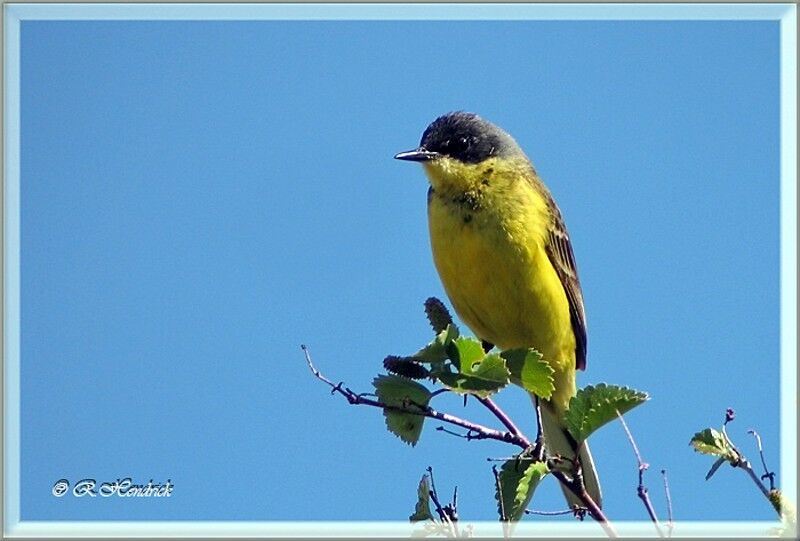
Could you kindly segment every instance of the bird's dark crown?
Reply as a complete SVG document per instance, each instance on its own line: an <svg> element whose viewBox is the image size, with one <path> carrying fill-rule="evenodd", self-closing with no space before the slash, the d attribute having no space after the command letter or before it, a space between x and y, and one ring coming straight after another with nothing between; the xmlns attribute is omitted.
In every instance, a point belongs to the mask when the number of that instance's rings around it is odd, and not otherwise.
<svg viewBox="0 0 800 541"><path fill-rule="evenodd" d="M420 144L421 148L447 156L465 163L479 163L491 157L515 155L522 152L513 138L503 130L473 113L459 111L446 114L436 119L427 127L422 136Z"/></svg>

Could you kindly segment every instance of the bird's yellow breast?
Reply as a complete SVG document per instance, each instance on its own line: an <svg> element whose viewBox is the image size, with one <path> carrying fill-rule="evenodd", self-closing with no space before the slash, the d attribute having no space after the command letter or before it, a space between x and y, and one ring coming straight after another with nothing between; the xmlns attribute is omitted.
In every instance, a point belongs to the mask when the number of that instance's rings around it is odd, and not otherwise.
<svg viewBox="0 0 800 541"><path fill-rule="evenodd" d="M567 401L574 392L575 339L570 320L569 304L562 284L548 257L545 246L552 217L545 199L526 175L534 174L528 163L508 164L491 160L478 165L438 164L425 167L432 184L428 210L430 235L434 261L446 291L459 317L479 337L502 348L533 347L540 351L556 372L557 386L562 391L553 399L559 402Z"/></svg>

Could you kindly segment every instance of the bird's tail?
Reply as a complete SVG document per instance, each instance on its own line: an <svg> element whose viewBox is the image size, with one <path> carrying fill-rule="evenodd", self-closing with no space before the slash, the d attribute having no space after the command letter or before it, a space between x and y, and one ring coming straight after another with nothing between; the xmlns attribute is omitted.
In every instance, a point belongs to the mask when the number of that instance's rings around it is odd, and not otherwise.
<svg viewBox="0 0 800 541"><path fill-rule="evenodd" d="M564 424L563 415L552 403L546 400L540 400L541 416L546 448L551 455L558 455L571 459L575 458L577 445L574 439L568 432ZM591 453L589 448L588 441L584 441L578 453L583 475L584 482L587 492L597 505L602 509L602 495L599 481ZM570 507L577 505L583 507L584 505L576 495L566 487L562 485L562 490Z"/></svg>

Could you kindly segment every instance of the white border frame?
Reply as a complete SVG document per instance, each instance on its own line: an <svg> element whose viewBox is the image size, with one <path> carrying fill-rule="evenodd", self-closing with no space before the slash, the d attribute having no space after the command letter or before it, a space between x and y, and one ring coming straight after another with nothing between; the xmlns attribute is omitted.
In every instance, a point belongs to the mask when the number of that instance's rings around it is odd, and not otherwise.
<svg viewBox="0 0 800 541"><path fill-rule="evenodd" d="M305 536L344 537L409 536L417 527L404 522L245 522L169 521L136 522L100 521L20 521L20 368L20 274L20 168L20 22L26 20L403 20L780 20L781 79L780 84L781 143L780 176L781 376L780 380L781 478L783 492L796 503L797 499L797 66L797 6L793 4L199 4L8 4L4 5L4 131L3 252L4 464L4 535L18 537L158 537L163 536L240 538ZM677 522L673 537L716 536L729 538L764 537L778 522ZM564 537L605 535L596 523L538 522L518 524L514 536ZM622 536L655 537L651 522L614 522ZM475 537L502 537L502 530L497 522L473 522Z"/></svg>

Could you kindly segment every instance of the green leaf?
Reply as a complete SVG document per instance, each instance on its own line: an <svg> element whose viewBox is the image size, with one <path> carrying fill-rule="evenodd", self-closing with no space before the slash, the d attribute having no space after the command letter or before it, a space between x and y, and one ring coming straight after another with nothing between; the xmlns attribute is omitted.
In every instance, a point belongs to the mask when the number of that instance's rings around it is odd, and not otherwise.
<svg viewBox="0 0 800 541"><path fill-rule="evenodd" d="M444 361L448 359L448 355L447 348L453 340L459 336L459 332L458 327L453 324L448 324L444 330L439 333L433 341L410 357L415 360L420 362L435 363Z"/></svg>
<svg viewBox="0 0 800 541"><path fill-rule="evenodd" d="M576 396L572 398L566 416L566 423L569 431L578 442L584 441L588 436L602 426L617 418L617 412L623 414L646 401L650 398L646 393L629 388L601 383L596 385L590 385L578 391Z"/></svg>
<svg viewBox="0 0 800 541"><path fill-rule="evenodd" d="M385 405L406 408L412 411L427 407L431 394L427 388L417 382L395 375L385 375L374 378L373 383L379 400ZM417 443L421 433L425 416L384 409L384 414L387 428L405 442L413 446Z"/></svg>
<svg viewBox="0 0 800 541"><path fill-rule="evenodd" d="M412 522L416 522L428 520L435 520L430 509L430 489L427 475L423 475L418 486L418 497L414 513L408 518Z"/></svg>
<svg viewBox="0 0 800 541"><path fill-rule="evenodd" d="M424 302L425 312L427 317L435 333L439 333L446 329L448 325L453 323L451 315L443 303L438 298L430 297Z"/></svg>
<svg viewBox="0 0 800 541"><path fill-rule="evenodd" d="M432 372L433 376L437 378L444 386L460 394L473 394L485 398L507 385L510 374L503 358L496 353L485 355L481 345L476 339L460 337L452 341L448 348L453 365L458 370L455 372L444 369Z"/></svg>
<svg viewBox="0 0 800 541"><path fill-rule="evenodd" d="M493 353L485 356L482 360L472 364L470 375L476 378L499 384L499 388L506 385L509 381L510 372L506 366L505 361L498 353Z"/></svg>
<svg viewBox="0 0 800 541"><path fill-rule="evenodd" d="M495 497L498 503L498 512L500 519L514 522L519 521L532 498L535 490L539 483L549 472L546 463L541 461L535 462L529 459L511 459L504 463L499 474L500 493L496 490Z"/></svg>
<svg viewBox="0 0 800 541"><path fill-rule="evenodd" d="M718 457L733 464L738 462L739 457L734 449L727 441L722 433L712 428L707 428L694 435L690 441L690 445L698 452Z"/></svg>
<svg viewBox="0 0 800 541"><path fill-rule="evenodd" d="M457 368L465 367L469 368L482 359L485 356L481 343L474 338L468 337L458 337L451 341L446 348L449 359L454 363Z"/></svg>
<svg viewBox="0 0 800 541"><path fill-rule="evenodd" d="M554 371L549 364L543 360L543 355L534 349L512 349L501 352L501 356L505 359L511 374L511 381L538 396L545 399L549 399L554 389L553 375Z"/></svg>

